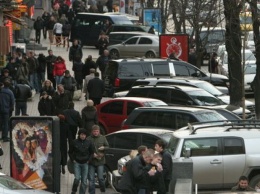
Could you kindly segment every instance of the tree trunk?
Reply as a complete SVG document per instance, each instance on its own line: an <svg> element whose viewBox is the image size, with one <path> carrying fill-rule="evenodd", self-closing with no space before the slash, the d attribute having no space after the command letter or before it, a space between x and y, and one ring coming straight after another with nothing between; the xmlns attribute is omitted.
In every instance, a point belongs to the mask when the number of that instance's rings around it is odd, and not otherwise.
<svg viewBox="0 0 260 194"><path fill-rule="evenodd" d="M257 0L253 0L249 2L252 12L253 27L254 35L255 46L256 64L256 73L253 84L254 88L255 106L256 119L260 119L260 40L259 23L257 11Z"/></svg>
<svg viewBox="0 0 260 194"><path fill-rule="evenodd" d="M235 106L239 106L241 105L242 95L242 77L241 54L241 31L240 26L239 15L241 8L241 4L239 3L238 5L237 0L223 0L224 6L224 13L226 20L226 35L225 33L226 39L226 48L228 55L228 66L229 76L230 86L229 90L230 94L230 104Z"/></svg>

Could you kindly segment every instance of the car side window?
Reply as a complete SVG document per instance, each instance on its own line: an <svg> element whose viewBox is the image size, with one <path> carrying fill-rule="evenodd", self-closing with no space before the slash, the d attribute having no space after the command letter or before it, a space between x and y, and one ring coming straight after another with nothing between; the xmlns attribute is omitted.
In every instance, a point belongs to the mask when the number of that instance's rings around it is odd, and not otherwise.
<svg viewBox="0 0 260 194"><path fill-rule="evenodd" d="M101 112L103 113L116 114L123 114L123 101L114 101L116 102L112 102L108 104L101 108Z"/></svg>
<svg viewBox="0 0 260 194"><path fill-rule="evenodd" d="M155 127L156 125L156 115L157 115L155 111L151 111L153 112L141 112L132 123L132 125L141 126L146 126Z"/></svg>
<svg viewBox="0 0 260 194"><path fill-rule="evenodd" d="M141 137L141 141L142 143L140 144L147 146L149 148L155 149L154 148L155 143L159 138L157 137L152 135L146 134L142 134Z"/></svg>
<svg viewBox="0 0 260 194"><path fill-rule="evenodd" d="M174 119L176 126L173 128L178 129L187 125L187 123L191 123L199 121L192 115L190 115L186 113L176 113L175 115L176 117Z"/></svg>
<svg viewBox="0 0 260 194"><path fill-rule="evenodd" d="M127 64L123 64L119 67L118 72L118 76L121 77L143 77L144 75L144 71L141 64L130 64L132 65Z"/></svg>
<svg viewBox="0 0 260 194"><path fill-rule="evenodd" d="M125 96L129 97L148 97L148 94L149 90L142 88L133 88L135 89L130 89L129 93Z"/></svg>
<svg viewBox="0 0 260 194"><path fill-rule="evenodd" d="M157 116L156 125L158 127L169 128L173 128L174 124L173 117L174 119L174 113L168 112L157 112Z"/></svg>
<svg viewBox="0 0 260 194"><path fill-rule="evenodd" d="M164 63L166 62L162 63L153 63L151 64L152 68L152 69L149 71L153 73L153 76L170 76L170 71L168 63Z"/></svg>
<svg viewBox="0 0 260 194"><path fill-rule="evenodd" d="M140 104L135 102L127 102L127 115L129 115L135 108L140 107Z"/></svg>
<svg viewBox="0 0 260 194"><path fill-rule="evenodd" d="M209 156L219 155L218 151L219 146L219 142L217 138L205 138L201 139L188 139L184 141L182 155L182 157L184 152L185 154L185 149L190 148L191 157Z"/></svg>
<svg viewBox="0 0 260 194"><path fill-rule="evenodd" d="M160 88L152 88L154 89L150 89L150 91L147 97L158 99L164 101L165 103L169 103L170 98L169 97L169 93L168 89Z"/></svg>
<svg viewBox="0 0 260 194"><path fill-rule="evenodd" d="M141 37L138 44L152 44L152 40L148 38L142 37Z"/></svg>
<svg viewBox="0 0 260 194"><path fill-rule="evenodd" d="M190 76L189 73L189 72L185 65L174 64L174 67L176 76Z"/></svg>
<svg viewBox="0 0 260 194"><path fill-rule="evenodd" d="M245 154L244 143L242 139L240 138L224 138L224 155L230 155Z"/></svg>
<svg viewBox="0 0 260 194"><path fill-rule="evenodd" d="M132 38L125 42L125 44L129 45L133 44L137 44L136 43L138 39L137 36L136 38Z"/></svg>
<svg viewBox="0 0 260 194"><path fill-rule="evenodd" d="M189 74L190 76L194 77L198 77L198 75L196 69L194 67L190 67L186 66L187 70L188 68Z"/></svg>
<svg viewBox="0 0 260 194"><path fill-rule="evenodd" d="M125 149L135 149L139 146L137 146L138 138L138 134L134 133L119 133L115 135L115 139L114 140L115 144L114 148Z"/></svg>
<svg viewBox="0 0 260 194"><path fill-rule="evenodd" d="M171 90L171 99L170 103L177 104L185 105L189 104L189 101L193 102L192 101L183 91L173 90Z"/></svg>

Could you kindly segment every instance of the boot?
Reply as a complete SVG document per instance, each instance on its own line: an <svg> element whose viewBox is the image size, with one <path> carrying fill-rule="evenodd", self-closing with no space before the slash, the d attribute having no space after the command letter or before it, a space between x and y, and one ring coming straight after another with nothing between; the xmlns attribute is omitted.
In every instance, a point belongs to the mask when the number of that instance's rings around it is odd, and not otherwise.
<svg viewBox="0 0 260 194"><path fill-rule="evenodd" d="M72 188L72 194L77 193L77 189L80 182L79 180L75 179L74 180Z"/></svg>

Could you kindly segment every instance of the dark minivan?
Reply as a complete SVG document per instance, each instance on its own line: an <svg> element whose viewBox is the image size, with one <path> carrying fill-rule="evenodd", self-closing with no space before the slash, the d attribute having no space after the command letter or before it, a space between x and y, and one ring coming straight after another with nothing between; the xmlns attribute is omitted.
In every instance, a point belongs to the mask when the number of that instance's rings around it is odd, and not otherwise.
<svg viewBox="0 0 260 194"><path fill-rule="evenodd" d="M71 40L78 39L80 40L82 45L95 46L97 46L97 44L100 32L101 32L104 25L104 23L107 19L111 24L116 24L123 25L121 24L133 25L133 24L126 16L120 15L107 15L95 13L78 13L75 18L74 22L72 26L71 35Z"/></svg>
<svg viewBox="0 0 260 194"><path fill-rule="evenodd" d="M228 87L229 81L227 77L222 75L216 74L212 74L210 75L205 73L196 67L186 62L182 61L178 61L167 59L122 59L118 60L112 60L110 61L106 70L104 82L105 82L105 96L113 97L114 92L129 90L131 88L133 83L138 79L148 77L162 77L185 76L189 76L196 77L199 79L211 82L214 86L223 86Z"/></svg>

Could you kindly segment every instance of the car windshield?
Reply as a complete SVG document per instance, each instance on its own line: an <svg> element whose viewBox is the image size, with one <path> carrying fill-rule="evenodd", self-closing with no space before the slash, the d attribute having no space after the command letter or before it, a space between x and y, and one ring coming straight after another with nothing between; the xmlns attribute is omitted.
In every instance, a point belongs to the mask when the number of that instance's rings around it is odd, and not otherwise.
<svg viewBox="0 0 260 194"><path fill-rule="evenodd" d="M112 21L113 19L114 24L125 25L129 24L132 25L133 25L132 21L131 21L126 17L111 17Z"/></svg>
<svg viewBox="0 0 260 194"><path fill-rule="evenodd" d="M223 116L221 115L216 112L204 112L200 113L196 113L196 116L199 120L204 122L209 121L213 121L224 120L228 120Z"/></svg>
<svg viewBox="0 0 260 194"><path fill-rule="evenodd" d="M179 139L173 136L170 138L170 140L166 149L170 152L168 153L171 153L171 155L174 155L178 145L179 141Z"/></svg>
<svg viewBox="0 0 260 194"><path fill-rule="evenodd" d="M245 71L244 74L256 74L256 65L248 65L245 67Z"/></svg>
<svg viewBox="0 0 260 194"><path fill-rule="evenodd" d="M3 188L9 189L12 190L17 190L30 189L32 188L28 186L23 183L16 180L8 176L0 176L0 187Z"/></svg>
<svg viewBox="0 0 260 194"><path fill-rule="evenodd" d="M187 92L192 99L199 105L205 106L209 105L210 106L219 105L223 105L224 103L219 99L215 97L211 94L203 90L197 91L199 90L194 90L196 91L187 91Z"/></svg>
<svg viewBox="0 0 260 194"><path fill-rule="evenodd" d="M147 101L149 102L145 102L144 105L146 107L151 107L162 106L166 106L167 104L165 102L161 101Z"/></svg>
<svg viewBox="0 0 260 194"><path fill-rule="evenodd" d="M203 89L211 94L215 96L221 96L223 93L220 91L213 85L207 82L203 82L199 83L195 83L196 86L202 89Z"/></svg>

